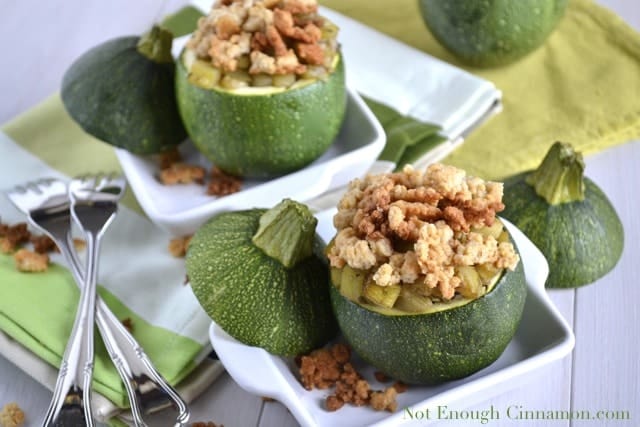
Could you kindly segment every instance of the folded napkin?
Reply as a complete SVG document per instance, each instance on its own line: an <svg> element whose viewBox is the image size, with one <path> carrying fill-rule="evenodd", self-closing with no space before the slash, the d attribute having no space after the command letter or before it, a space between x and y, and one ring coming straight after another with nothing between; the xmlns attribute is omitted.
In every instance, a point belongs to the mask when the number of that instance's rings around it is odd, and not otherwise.
<svg viewBox="0 0 640 427"><path fill-rule="evenodd" d="M346 70L347 84L368 99L369 105L381 121L390 140L393 151L385 150L381 159L386 165L374 165L373 170L380 171L395 167L395 163L408 161L422 163L439 160L463 142L464 135L488 119L491 115L500 111L501 92L491 82L417 50L359 22L360 13L354 13L351 18L333 10L322 7L320 13L341 28L338 36ZM163 22L178 36L186 34L187 22L197 20L198 11L206 13L211 7L212 0L192 0L191 4ZM174 41L173 52L176 56L183 47L188 37L179 37ZM341 2L320 2L340 11ZM360 10L364 14L370 2L362 2ZM404 116L402 120L384 120L389 116ZM432 134L437 130L440 135L427 139L426 132ZM406 159L401 154L410 146Z"/></svg>
<svg viewBox="0 0 640 427"><path fill-rule="evenodd" d="M570 0L566 13L555 31L543 46L525 58L511 65L492 69L466 68L469 72L493 82L503 93L503 112L471 135L462 146L444 160L487 179L499 179L537 166L551 144L557 140L570 142L581 152L590 153L640 137L640 35L623 22L617 15L589 0ZM322 4L381 31L422 51L459 67L465 68L433 38L422 21L416 0L396 0L391 8L388 2L374 2L367 0L321 0ZM429 85L430 77L428 70L416 70L416 82ZM394 54L376 46L371 47L380 58ZM407 63L397 65L401 72L414 67Z"/></svg>
<svg viewBox="0 0 640 427"><path fill-rule="evenodd" d="M99 272L100 294L119 319L129 319L133 333L163 376L172 384L188 385L187 395L200 390L222 371L219 363L204 362L211 351L208 335L210 320L198 304L189 287L184 285L185 273L183 261L170 256L167 248L170 236L151 224L146 218L123 205L104 238ZM0 253L0 352L46 386L53 388L59 364L74 320L79 293L70 273L63 267L61 255L52 255L53 263L46 273L22 273L17 271L11 255ZM88 138L66 117L57 117L46 102L5 127L0 134L0 192L27 181L45 177L67 178L59 170L75 175L75 167L84 171L117 169L118 165L107 156L100 158L104 144ZM101 340L97 340L93 387L97 393L94 405L98 419L103 421L119 413L119 408L128 407L126 392ZM12 224L25 221L25 217L1 194L0 199L0 217L3 223ZM36 128L47 129L39 138L35 133ZM25 357L25 350L29 351L38 358ZM198 376L186 378L198 367ZM20 126L24 119L31 126ZM39 156L30 153L27 149L33 149ZM95 150L84 151L92 145ZM17 141L26 142L22 147Z"/></svg>

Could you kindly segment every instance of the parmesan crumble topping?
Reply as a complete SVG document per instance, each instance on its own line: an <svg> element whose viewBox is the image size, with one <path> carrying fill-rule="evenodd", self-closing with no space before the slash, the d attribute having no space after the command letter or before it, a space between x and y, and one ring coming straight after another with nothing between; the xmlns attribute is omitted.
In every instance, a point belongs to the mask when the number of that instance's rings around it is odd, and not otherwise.
<svg viewBox="0 0 640 427"><path fill-rule="evenodd" d="M348 264L352 268L372 272L372 279L378 286L409 285L420 294L446 300L452 299L463 284L458 267L484 265L514 270L520 260L510 241L501 241L479 230L496 222L496 213L504 209L502 201L503 183L485 181L477 177L467 176L464 170L441 164L432 164L423 172L408 166L400 173L373 175L352 181L348 190L339 203L334 225L338 231L328 255L332 267L341 268Z"/></svg>

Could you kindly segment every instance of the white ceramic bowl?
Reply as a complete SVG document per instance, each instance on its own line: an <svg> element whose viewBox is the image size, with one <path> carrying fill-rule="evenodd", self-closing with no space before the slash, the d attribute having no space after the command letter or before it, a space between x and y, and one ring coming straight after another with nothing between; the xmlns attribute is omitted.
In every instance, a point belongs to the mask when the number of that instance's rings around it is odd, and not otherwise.
<svg viewBox="0 0 640 427"><path fill-rule="evenodd" d="M524 234L504 220L517 246L524 264L528 293L521 322L516 334L499 359L488 367L466 378L436 386L410 386L408 391L398 395L398 408L408 407L417 412L441 405L456 405L464 407L478 403L522 384L536 370L570 353L574 345L574 335L545 292L544 285L548 272L547 262L541 253ZM393 414L348 405L333 413L324 409L324 400L331 392L327 390L306 391L296 377L296 367L292 360L272 355L260 348L247 346L235 340L213 323L210 329L210 336L213 347L227 371L242 388L254 394L273 398L286 405L298 422L304 427L317 426L396 426L408 423L409 419L401 409ZM318 213L318 232L327 242L335 233L331 220L335 210ZM372 389L382 389L390 385L377 383L374 378L374 368L357 359L354 365L372 385Z"/></svg>
<svg viewBox="0 0 640 427"><path fill-rule="evenodd" d="M223 197L207 196L204 187L198 184L166 186L158 181L159 166L150 156L139 156L118 148L116 153L126 177L142 208L151 220L174 235L184 235L192 233L204 222L217 212L260 207L270 207L287 197L303 202L324 192L347 184L351 179L363 175L373 163L384 147L386 136L379 122L359 95L353 90L348 88L348 94L346 116L340 132L334 143L325 154L308 166L296 172L272 180L245 180L240 192ZM178 148L186 162L203 166L209 170L211 165L188 140Z"/></svg>

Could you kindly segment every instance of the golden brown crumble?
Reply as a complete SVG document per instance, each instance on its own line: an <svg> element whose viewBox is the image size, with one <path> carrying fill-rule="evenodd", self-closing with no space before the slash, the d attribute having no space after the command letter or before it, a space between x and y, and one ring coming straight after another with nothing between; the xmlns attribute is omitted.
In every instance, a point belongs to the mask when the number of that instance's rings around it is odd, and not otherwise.
<svg viewBox="0 0 640 427"><path fill-rule="evenodd" d="M204 168L196 165L192 165L180 162L170 164L167 168L160 170L160 181L165 185L188 184L196 182L200 184L204 183L205 172Z"/></svg>
<svg viewBox="0 0 640 427"><path fill-rule="evenodd" d="M389 387L382 391L376 391L371 393L370 400L371 407L377 411L381 411L385 410L391 412L395 412L397 408L397 400L396 402L397 392L394 387Z"/></svg>
<svg viewBox="0 0 640 427"><path fill-rule="evenodd" d="M31 236L31 242L33 246L35 252L40 253L46 253L56 251L57 247L53 240L49 236L43 235L37 236Z"/></svg>
<svg viewBox="0 0 640 427"><path fill-rule="evenodd" d="M208 62L225 73L245 69L250 74L282 75L290 74L303 75L310 66L320 65L330 68L337 45L334 37L323 37L323 29L327 21L318 14L318 5L316 0L232 0L234 1L216 1L208 15L199 19L198 27L187 44L188 48L195 52L197 57Z"/></svg>
<svg viewBox="0 0 640 427"><path fill-rule="evenodd" d="M76 251L81 251L85 249L86 247L86 241L82 239L76 238L73 239L73 244Z"/></svg>
<svg viewBox="0 0 640 427"><path fill-rule="evenodd" d="M5 404L0 411L0 427L19 427L24 425L25 419L25 414L16 402Z"/></svg>
<svg viewBox="0 0 640 427"><path fill-rule="evenodd" d="M328 256L333 267L341 268L346 264L355 269L372 271L371 278L377 285L384 286L411 284L424 295L448 300L454 297L461 282L456 267L490 264L496 267L514 269L519 260L511 242L499 242L494 236L488 236L474 230L492 225L496 219L496 214L505 208L502 202L503 184L469 176L462 170L441 164L432 164L423 172L408 166L401 172L368 176L351 182L348 190L339 203L334 225L338 231Z"/></svg>
<svg viewBox="0 0 640 427"><path fill-rule="evenodd" d="M375 371L374 374L375 379L380 382L387 382L391 379L384 373L379 371Z"/></svg>
<svg viewBox="0 0 640 427"><path fill-rule="evenodd" d="M184 236L175 238L169 241L169 252L175 257L180 258L185 256L190 242L193 235Z"/></svg>
<svg viewBox="0 0 640 427"><path fill-rule="evenodd" d="M26 272L43 272L47 270L49 263L49 256L46 254L42 254L23 248L21 248L13 255L16 267L19 271Z"/></svg>
<svg viewBox="0 0 640 427"><path fill-rule="evenodd" d="M31 235L25 222L21 222L13 225L9 225L3 224L3 226L0 230L0 251L3 253L11 253L15 251L17 247L30 241Z"/></svg>
<svg viewBox="0 0 640 427"><path fill-rule="evenodd" d="M347 345L339 343L327 348L322 348L300 357L297 361L299 368L300 380L304 388L308 390L317 389L326 389L334 387L333 393L325 398L325 408L329 411L335 411L341 408L346 404L357 406L363 406L368 405L377 410L395 411L397 404L395 398L397 394L407 390L394 385L383 391L372 390L370 383L357 372L351 363L351 350Z"/></svg>
<svg viewBox="0 0 640 427"><path fill-rule="evenodd" d="M195 422L191 424L191 427L224 427L224 425L215 423L210 421L208 422L202 422L198 421L200 422Z"/></svg>
<svg viewBox="0 0 640 427"><path fill-rule="evenodd" d="M235 193L241 190L242 184L242 179L228 174L224 172L217 167L213 166L211 173L211 179L207 187L207 195L223 196Z"/></svg>
<svg viewBox="0 0 640 427"><path fill-rule="evenodd" d="M408 389L408 385L401 381L396 381L392 386L396 391L398 393L403 393L407 391Z"/></svg>
<svg viewBox="0 0 640 427"><path fill-rule="evenodd" d="M158 154L158 162L160 169L165 169L169 168L172 164L182 162L182 156L177 148L173 148L168 150L167 150Z"/></svg>

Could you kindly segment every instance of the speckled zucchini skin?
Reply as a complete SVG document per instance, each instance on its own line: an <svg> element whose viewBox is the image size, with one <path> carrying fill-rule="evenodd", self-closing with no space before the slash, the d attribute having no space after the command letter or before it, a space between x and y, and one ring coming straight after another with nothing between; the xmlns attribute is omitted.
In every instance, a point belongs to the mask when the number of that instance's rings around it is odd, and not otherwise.
<svg viewBox="0 0 640 427"><path fill-rule="evenodd" d="M621 256L624 244L624 233L622 224L614 208L606 196L592 180L584 176L585 190L585 200L555 205L551 205L543 198L537 195L533 187L524 181L529 171L510 178L505 181L503 200L507 208L500 214L524 232L546 257L551 271L545 285L549 288L568 288L582 286L593 282L614 268Z"/></svg>
<svg viewBox="0 0 640 427"><path fill-rule="evenodd" d="M343 62L341 58L336 68L326 81L319 80L307 86L278 93L261 95L238 95L227 92L201 88L188 81L188 73L182 61L177 61L176 89L179 109L188 132L198 150L224 171L239 176L262 178L274 177L301 169L322 155L330 146L338 134L346 111L346 94Z"/></svg>
<svg viewBox="0 0 640 427"><path fill-rule="evenodd" d="M103 141L137 154L150 154L166 150L184 141L187 135L177 109L174 86L175 68L173 63L157 63L147 58L137 51L138 36L113 39L97 46L88 51L76 60L66 72L63 78L61 92L62 101L69 114L86 132Z"/></svg>
<svg viewBox="0 0 640 427"><path fill-rule="evenodd" d="M254 209L242 211L223 213L211 219L196 232L190 244L186 259L187 272L194 294L209 316L224 330L236 339L248 345L261 347L274 354L286 356L294 356L321 347L339 332L332 311L327 287L328 279L328 268L322 252L324 246L320 238L316 238L316 256L309 257L289 270L253 244L251 239L258 228L259 218L266 210Z"/></svg>
<svg viewBox="0 0 640 427"><path fill-rule="evenodd" d="M332 303L340 328L346 339L359 356L377 369L396 379L409 383L432 385L468 376L493 363L502 353L514 335L521 319L527 292L523 268L521 261L514 271L507 271L500 279L491 292L465 305L448 310L428 314L389 316L373 312L343 297L335 286L330 286Z"/></svg>
<svg viewBox="0 0 640 427"><path fill-rule="evenodd" d="M562 17L568 3L568 0L489 0L485 1L467 0L448 1L436 0L417 0L421 14L430 31L439 42L459 58L469 64L477 66L496 66L516 61L535 49L543 43Z"/></svg>

